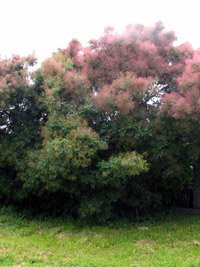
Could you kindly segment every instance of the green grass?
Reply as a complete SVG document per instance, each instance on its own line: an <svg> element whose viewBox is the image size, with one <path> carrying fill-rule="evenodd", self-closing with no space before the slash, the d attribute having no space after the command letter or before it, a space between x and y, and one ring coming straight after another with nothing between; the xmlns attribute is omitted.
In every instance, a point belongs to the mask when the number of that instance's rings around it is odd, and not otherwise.
<svg viewBox="0 0 200 267"><path fill-rule="evenodd" d="M170 267L181 266L195 267L200 266L200 215L169 215L164 218L134 223L120 222L105 226L83 226L70 222L65 222L60 219L27 219L19 215L4 208L0 210L0 266L56 266L79 267L136 267L166 266Z"/></svg>

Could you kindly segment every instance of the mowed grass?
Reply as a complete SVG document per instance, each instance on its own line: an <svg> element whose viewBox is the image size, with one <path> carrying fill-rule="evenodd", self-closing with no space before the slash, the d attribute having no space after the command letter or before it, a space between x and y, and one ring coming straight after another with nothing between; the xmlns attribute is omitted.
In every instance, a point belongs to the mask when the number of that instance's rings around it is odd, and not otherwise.
<svg viewBox="0 0 200 267"><path fill-rule="evenodd" d="M80 224L69 222L59 219L27 219L16 213L8 211L5 208L0 210L0 266L58 266L81 267L125 267L166 266L170 267L177 266L186 266L195 267L200 266L200 215L166 215L164 218L147 220L135 223L119 222L104 226L81 226Z"/></svg>

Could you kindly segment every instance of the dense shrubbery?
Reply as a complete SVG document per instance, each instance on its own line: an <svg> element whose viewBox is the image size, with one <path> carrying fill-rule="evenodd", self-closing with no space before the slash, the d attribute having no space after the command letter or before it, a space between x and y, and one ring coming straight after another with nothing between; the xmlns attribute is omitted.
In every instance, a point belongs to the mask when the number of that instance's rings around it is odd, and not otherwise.
<svg viewBox="0 0 200 267"><path fill-rule="evenodd" d="M200 114L200 50L195 50L188 44L174 45L175 36L173 32L165 32L161 23L157 23L154 27L149 28L139 25L127 27L123 35L114 34L111 28L106 29L103 36L97 40L92 40L87 48L74 39L66 49L60 49L42 64L41 68L33 72L29 72L35 61L34 57L21 58L16 56L8 60L0 60L0 198L2 202L11 203L57 214L65 213L71 216L95 220L105 220L120 216L133 216L143 213L147 210L184 203L187 190L197 183L200 166L199 138L200 128L199 120Z"/></svg>

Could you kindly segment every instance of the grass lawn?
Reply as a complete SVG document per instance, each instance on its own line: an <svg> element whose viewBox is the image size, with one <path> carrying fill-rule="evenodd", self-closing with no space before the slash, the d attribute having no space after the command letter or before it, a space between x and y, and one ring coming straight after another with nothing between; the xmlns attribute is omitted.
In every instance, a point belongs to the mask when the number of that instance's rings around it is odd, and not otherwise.
<svg viewBox="0 0 200 267"><path fill-rule="evenodd" d="M0 266L58 266L81 267L137 267L166 266L170 267L179 266L186 266L195 267L200 266L200 215L169 215L163 218L134 223L121 222L105 226L83 226L70 222L65 222L60 219L26 219L19 215L4 208L0 210Z"/></svg>

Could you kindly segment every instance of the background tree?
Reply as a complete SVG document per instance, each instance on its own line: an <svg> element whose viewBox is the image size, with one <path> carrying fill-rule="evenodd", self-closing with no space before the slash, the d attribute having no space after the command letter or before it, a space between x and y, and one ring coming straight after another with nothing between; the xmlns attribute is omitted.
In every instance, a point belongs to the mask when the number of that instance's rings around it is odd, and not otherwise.
<svg viewBox="0 0 200 267"><path fill-rule="evenodd" d="M176 129L177 139L174 143L177 153L179 153L183 164L185 168L183 173L189 180L191 185L195 191L195 198L194 205L199 208L200 207L199 196L199 181L200 159L200 151L199 149L200 145L198 135L199 137L200 129L199 119L200 117L200 51L198 50L194 52L194 53L192 58L187 59L184 70L181 76L177 79L178 83L178 90L164 96L163 101L162 114L167 117L171 120L173 120L175 125L177 125ZM182 147L182 151L178 151L178 147L180 143Z"/></svg>
<svg viewBox="0 0 200 267"><path fill-rule="evenodd" d="M0 199L15 200L21 197L21 182L17 179L18 161L26 157L26 152L27 148L33 148L41 139L39 132L45 115L45 108L42 102L41 97L42 91L36 84L32 84L30 69L35 63L36 61L33 56L22 58L18 56L14 56L10 59L2 59L0 62L0 152Z"/></svg>

